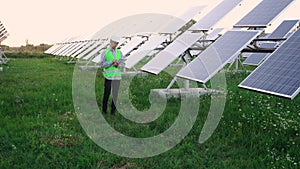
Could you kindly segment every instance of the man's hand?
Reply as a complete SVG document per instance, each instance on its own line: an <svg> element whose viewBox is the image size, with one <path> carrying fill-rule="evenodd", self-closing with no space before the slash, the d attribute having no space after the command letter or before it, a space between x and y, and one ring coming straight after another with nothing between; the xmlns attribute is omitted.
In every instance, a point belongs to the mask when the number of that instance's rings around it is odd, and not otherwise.
<svg viewBox="0 0 300 169"><path fill-rule="evenodd" d="M116 60L117 59L113 60L113 66L118 67L119 65L118 61Z"/></svg>

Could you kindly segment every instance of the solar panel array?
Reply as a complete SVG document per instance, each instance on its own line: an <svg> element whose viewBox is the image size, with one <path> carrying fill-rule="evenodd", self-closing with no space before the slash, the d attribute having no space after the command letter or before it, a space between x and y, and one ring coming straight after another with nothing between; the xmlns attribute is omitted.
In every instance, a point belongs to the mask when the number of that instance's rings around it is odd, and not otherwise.
<svg viewBox="0 0 300 169"><path fill-rule="evenodd" d="M191 30L204 30L206 31L210 29L228 13L242 1L243 0L224 0L219 4L212 10L206 15L202 18L189 29Z"/></svg>
<svg viewBox="0 0 300 169"><path fill-rule="evenodd" d="M160 27L157 31L157 32L162 33L172 33L172 34L179 30L182 27L187 23L190 21L198 14L203 10L204 6L197 6L189 9L181 15L177 17L175 17L171 20L169 21L165 21L163 25L162 23L162 27Z"/></svg>
<svg viewBox="0 0 300 169"><path fill-rule="evenodd" d="M3 22L2 24L0 20L0 43L5 39L7 38L8 34L8 33L3 24Z"/></svg>
<svg viewBox="0 0 300 169"><path fill-rule="evenodd" d="M272 54L254 71L238 86L240 87L276 95L285 97L293 99L300 91L300 33L300 29L299 29L285 42Z"/></svg>
<svg viewBox="0 0 300 169"><path fill-rule="evenodd" d="M221 69L247 45L255 38L259 35L260 31L245 31L233 30L227 32L206 49L201 54L185 67L178 72L176 76L180 77L203 83L205 83Z"/></svg>
<svg viewBox="0 0 300 169"><path fill-rule="evenodd" d="M131 54L127 56L125 66L126 64L126 68L132 68L148 54L152 51L158 46L168 39L168 37L163 35L158 36L160 37L151 38L151 35L150 38L143 45ZM183 26L187 23L197 14L205 7L202 6L197 6L199 7L194 7L190 9L178 18L174 18L174 19L168 22L159 29L158 32L163 33L170 33L174 34L177 31Z"/></svg>
<svg viewBox="0 0 300 169"><path fill-rule="evenodd" d="M235 24L235 27L266 27L272 22L274 18L282 12L287 6L293 2L293 0L264 0L259 4L251 11L248 14Z"/></svg>
<svg viewBox="0 0 300 169"><path fill-rule="evenodd" d="M272 39L279 38L277 39L284 38L290 33L290 32L299 22L299 20L285 20L270 34L266 37L261 39ZM255 53L251 55L243 62L244 65L248 65L257 66L270 54L268 53ZM277 43L273 42L262 42L264 43L260 43L259 46L261 48L274 48L280 44L280 42Z"/></svg>
<svg viewBox="0 0 300 169"><path fill-rule="evenodd" d="M163 35L151 35L147 41L138 48L138 50L134 51L131 53L130 53L129 57L126 58L125 65L126 68L131 68L139 62L147 55L161 44L166 41L168 37Z"/></svg>
<svg viewBox="0 0 300 169"><path fill-rule="evenodd" d="M128 43L120 47L123 54L126 55L132 52L139 45L145 40L133 34L137 32L148 32L159 31L165 33L174 33L187 23L205 7L203 6L197 6L191 8L187 11L178 17L166 15L156 14L141 14L133 16L136 19L132 19L131 17L117 21L118 26L117 27L113 24L109 25L85 39L83 41L83 37L74 38L70 38L62 42L63 43L56 44L46 51L44 52L50 54L62 56L71 56L72 58L95 61L99 60L99 53L103 48L106 44L100 40L105 40L109 42L107 38L114 34L125 36L127 35L133 39ZM139 33L139 35L148 36L148 35ZM121 39L124 40L124 38Z"/></svg>
<svg viewBox="0 0 300 169"><path fill-rule="evenodd" d="M170 64L175 60L189 48L204 35L203 34L202 32L194 33L187 31L186 31L177 38L169 45L163 50L156 55L151 61L144 65L141 69L144 71L146 71L154 74L158 74Z"/></svg>
<svg viewBox="0 0 300 169"><path fill-rule="evenodd" d="M212 28L213 24L214 25L243 0L224 0L211 11L192 26L192 27L188 29L190 30L185 32L176 39L163 50L156 55L153 59L141 68L144 72L145 71L155 74L158 74L169 65L189 48L194 44L201 38L203 37L203 33L202 32L198 32L194 33L189 31L197 30L198 31L206 31Z"/></svg>
<svg viewBox="0 0 300 169"><path fill-rule="evenodd" d="M130 53L130 52L144 41L145 41L145 39L141 37L137 36L136 36L132 38L125 44L125 45L120 48L122 49L120 49L123 55L125 56Z"/></svg>

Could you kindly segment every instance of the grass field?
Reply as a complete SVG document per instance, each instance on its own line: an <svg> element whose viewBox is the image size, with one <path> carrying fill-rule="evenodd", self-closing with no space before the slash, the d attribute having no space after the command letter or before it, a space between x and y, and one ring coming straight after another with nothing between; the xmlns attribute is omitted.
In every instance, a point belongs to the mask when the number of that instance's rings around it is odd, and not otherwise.
<svg viewBox="0 0 300 169"><path fill-rule="evenodd" d="M202 144L198 144L198 138L206 118L210 105L210 96L201 96L199 112L196 122L192 129L182 142L169 151L157 156L141 159L134 159L117 156L106 151L90 140L80 125L75 112L72 99L72 77L74 65L68 65L62 60L40 54L39 58L34 57L30 58L14 58L6 65L2 65L4 71L0 73L0 168L123 168L254 168L300 168L300 97L298 96L293 100L258 93L238 88L237 85L248 75L244 73L226 73L228 92L225 111L217 129L209 140ZM129 136L142 137L149 137L160 133L170 127L176 118L180 107L180 99L169 99L167 108L162 116L154 122L147 124L138 124L125 119L119 113L115 116L107 115L106 119L117 130ZM133 104L140 110L146 109L150 106L148 95L151 88L165 88L172 78L164 74L157 76L138 77L133 82L131 90ZM98 71L96 82L97 103L101 105L103 89L103 79Z"/></svg>

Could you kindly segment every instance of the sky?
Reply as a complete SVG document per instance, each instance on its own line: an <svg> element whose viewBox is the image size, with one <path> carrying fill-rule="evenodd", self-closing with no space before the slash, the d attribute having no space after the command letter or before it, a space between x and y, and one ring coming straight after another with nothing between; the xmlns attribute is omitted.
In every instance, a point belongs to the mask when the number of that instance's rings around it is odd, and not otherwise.
<svg viewBox="0 0 300 169"><path fill-rule="evenodd" d="M30 44L38 45L42 43L51 44L63 41L64 39L72 36L76 36L97 31L109 24L126 17L138 14L150 13L161 14L165 14L177 16L193 6L207 5L195 19L198 19L205 15L205 14L222 0L133 0L116 0L112 1L106 0L23 0L0 0L1 7L0 14L0 20L5 26L10 35L2 44L12 46L19 46L24 45L27 38ZM228 29L246 14L262 0L243 0L242 5L236 8L222 19L215 27L224 27ZM274 22L273 21L271 26L267 28L267 31L271 31L279 25L282 20L287 19L300 19L300 0L295 0Z"/></svg>

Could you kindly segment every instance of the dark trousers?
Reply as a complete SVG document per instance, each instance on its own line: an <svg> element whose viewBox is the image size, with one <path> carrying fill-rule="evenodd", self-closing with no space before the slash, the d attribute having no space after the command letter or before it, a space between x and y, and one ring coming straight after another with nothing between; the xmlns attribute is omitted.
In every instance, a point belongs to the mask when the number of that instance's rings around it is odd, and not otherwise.
<svg viewBox="0 0 300 169"><path fill-rule="evenodd" d="M118 91L120 84L120 80L109 80L105 78L104 87L104 92L102 108L103 112L106 113L107 111L107 106L109 98L112 89L112 95L113 97L111 105L111 113L114 114L116 109L116 105L118 96Z"/></svg>

